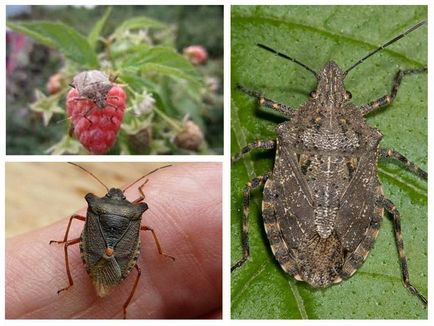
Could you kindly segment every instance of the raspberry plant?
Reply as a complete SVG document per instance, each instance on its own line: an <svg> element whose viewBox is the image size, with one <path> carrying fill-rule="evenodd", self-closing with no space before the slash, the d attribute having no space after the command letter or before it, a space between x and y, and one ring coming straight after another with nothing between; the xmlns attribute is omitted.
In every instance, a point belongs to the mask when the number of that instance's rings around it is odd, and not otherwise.
<svg viewBox="0 0 434 326"><path fill-rule="evenodd" d="M30 109L42 115L44 125L49 129L51 124L61 121L65 124L65 131L62 139L53 140L53 144L46 152L53 154L104 154L110 149L109 154L183 154L190 153L211 154L216 153L206 144L206 127L203 117L214 113L208 112L215 93L215 88L212 83L206 82L198 69L192 65L190 61L175 50L175 33L174 28L151 18L140 16L126 20L109 33L102 33L111 13L110 6L86 36L64 23L43 21L17 22L8 22L7 26L11 29L20 32L49 47L56 49L62 53L64 58L64 67L46 84L50 94L46 95L40 89L36 91L36 101L30 104ZM76 101L66 104L70 96L77 97L72 88L68 85L79 72L98 69L108 76L117 76L116 85L110 92L126 92L125 109L114 110L110 107L87 110L96 104L89 101Z"/></svg>

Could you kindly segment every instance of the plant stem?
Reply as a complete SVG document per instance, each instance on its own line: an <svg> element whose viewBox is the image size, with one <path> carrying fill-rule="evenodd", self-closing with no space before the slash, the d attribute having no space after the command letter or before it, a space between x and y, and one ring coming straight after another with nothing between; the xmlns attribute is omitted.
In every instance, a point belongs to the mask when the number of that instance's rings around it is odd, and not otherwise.
<svg viewBox="0 0 434 326"><path fill-rule="evenodd" d="M112 42L112 38L110 37L108 38L102 38L102 42L105 44L106 48L107 57L110 62L111 62L112 66L113 69L116 70L116 64L114 60L113 60L111 48Z"/></svg>
<svg viewBox="0 0 434 326"><path fill-rule="evenodd" d="M173 119L168 116L159 109L156 107L153 108L154 112L158 115L164 120L172 126L175 130L179 132L182 131L182 127Z"/></svg>

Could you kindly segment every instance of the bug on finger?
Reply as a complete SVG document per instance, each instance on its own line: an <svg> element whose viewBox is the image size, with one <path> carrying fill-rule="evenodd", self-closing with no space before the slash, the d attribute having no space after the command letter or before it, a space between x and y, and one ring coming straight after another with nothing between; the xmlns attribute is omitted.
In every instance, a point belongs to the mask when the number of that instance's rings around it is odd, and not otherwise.
<svg viewBox="0 0 434 326"><path fill-rule="evenodd" d="M151 231L159 253L175 261L173 256L168 255L162 251L161 246L154 230L147 226L141 224L142 214L149 208L145 200L144 187L148 180L144 178L155 172L169 166L164 166L154 170L138 179L122 190L118 188L107 188L96 176L79 165L74 163L69 163L80 168L93 177L106 188L107 194L103 197L98 197L91 193L84 196L88 204L87 215L83 216L75 214L70 217L63 241L51 240L50 244L54 243L63 244L64 248L66 272L68 277L69 285L59 290L58 294L73 286L73 280L69 266L68 247L79 243L82 260L96 290L96 294L100 297L104 297L110 294L116 286L126 278L134 268L138 271L132 290L123 306L123 317L126 318L127 309L137 287L141 273L137 263L140 252L140 231ZM74 219L86 222L80 237L72 239L68 238L70 227ZM145 180L138 188L140 196L131 201L126 198L125 191L139 181L145 179Z"/></svg>

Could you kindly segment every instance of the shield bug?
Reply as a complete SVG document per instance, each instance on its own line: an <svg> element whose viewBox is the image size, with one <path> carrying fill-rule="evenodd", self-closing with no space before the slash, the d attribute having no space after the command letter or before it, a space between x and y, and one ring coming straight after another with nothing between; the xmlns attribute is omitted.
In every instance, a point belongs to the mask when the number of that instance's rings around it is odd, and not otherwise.
<svg viewBox="0 0 434 326"><path fill-rule="evenodd" d="M175 261L175 258L164 253L154 230L147 226L141 225L142 214L148 209L148 205L143 201L145 197L143 189L148 180L147 178L138 189L141 196L131 201L126 198L124 194L127 189L137 182L145 178L154 172L168 166L160 167L141 177L122 190L118 188L109 189L93 174L75 163L69 163L80 168L92 176L107 189L107 194L100 198L91 193L87 194L84 199L88 202L87 216L71 215L63 240L59 241L51 240L50 244L54 243L63 244L64 248L66 270L69 282L68 286L59 290L58 294L68 289L74 284L69 267L68 252L69 246L79 243L82 260L99 297L106 297L122 281L129 275L134 267L137 271L137 276L132 289L123 306L123 317L126 318L126 310L135 292L141 273L140 269L137 264L137 260L140 253L140 231L151 231L159 253ZM73 239L68 239L69 230L74 219L86 222L80 237Z"/></svg>
<svg viewBox="0 0 434 326"><path fill-rule="evenodd" d="M85 71L81 72L74 77L70 85L78 91L79 96L73 100L92 100L101 109L106 107L107 101L107 95L113 86L113 83L117 77L109 79L105 74L100 71L96 70L89 71Z"/></svg>
<svg viewBox="0 0 434 326"><path fill-rule="evenodd" d="M401 232L400 213L394 204L384 196L378 176L377 161L382 158L394 159L423 180L427 180L427 173L396 151L378 147L383 134L366 123L365 116L392 103L397 95L402 79L409 75L427 73L426 67L398 71L393 81L390 93L365 105L357 106L351 102L351 94L344 88L344 81L348 73L368 58L424 25L426 22L420 22L367 55L344 71L333 61L328 62L319 73L294 58L259 43L260 48L283 58L288 59L314 74L318 85L311 94L310 99L296 110L286 105L278 103L251 89L238 85L239 90L257 99L261 105L281 113L288 121L279 124L276 129L276 140L259 140L246 146L232 158L233 163L253 149L276 150L273 170L265 175L255 177L246 184L243 191L243 228L242 237L243 257L232 266L231 271L241 267L250 257L249 236L249 204L251 191L264 184L262 207L262 214L265 230L272 252L282 269L297 280L305 282L315 288L323 288L349 278L361 267L372 247L378 234L384 211L391 213L404 286L426 306L428 301L410 282L406 256Z"/></svg>

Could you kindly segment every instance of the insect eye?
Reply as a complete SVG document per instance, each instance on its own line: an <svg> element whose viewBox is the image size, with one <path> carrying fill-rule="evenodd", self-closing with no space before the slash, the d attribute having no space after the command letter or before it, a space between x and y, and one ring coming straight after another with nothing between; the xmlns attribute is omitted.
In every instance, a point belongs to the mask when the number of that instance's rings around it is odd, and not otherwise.
<svg viewBox="0 0 434 326"><path fill-rule="evenodd" d="M352 98L352 93L348 91L346 93L346 97L345 95L346 99L348 99L348 100Z"/></svg>

